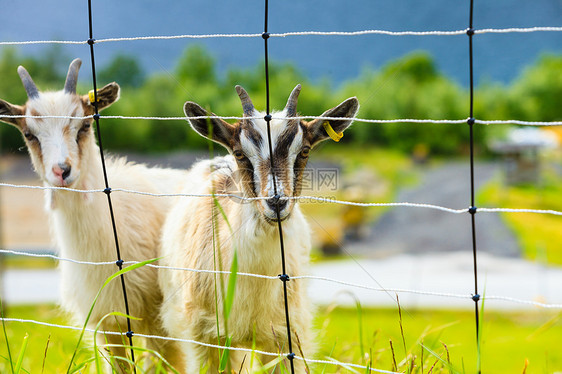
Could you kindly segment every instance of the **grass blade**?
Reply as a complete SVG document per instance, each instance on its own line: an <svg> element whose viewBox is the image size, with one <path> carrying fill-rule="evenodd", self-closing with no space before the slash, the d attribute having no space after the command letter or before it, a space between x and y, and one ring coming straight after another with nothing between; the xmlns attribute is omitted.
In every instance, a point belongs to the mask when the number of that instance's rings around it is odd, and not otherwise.
<svg viewBox="0 0 562 374"><path fill-rule="evenodd" d="M108 277L96 295L93 302L83 326L83 327L74 351L69 363L67 370L67 374L71 373L72 366L78 350L81 343L83 339L84 333L96 303L104 288L114 279L128 272L136 269L159 260L159 258L154 258L156 259L152 259L128 266L122 269Z"/></svg>
<svg viewBox="0 0 562 374"><path fill-rule="evenodd" d="M219 367L219 372L221 373L225 371L229 362L230 351L231 350L227 349L231 347L232 339L231 337L227 337L225 344L226 349L222 350L221 355Z"/></svg>
<svg viewBox="0 0 562 374"><path fill-rule="evenodd" d="M41 374L45 373L44 372L47 355L48 350L51 337L51 334L49 334L46 345L44 352L44 354L43 358Z"/></svg>
<svg viewBox="0 0 562 374"><path fill-rule="evenodd" d="M15 374L19 374L23 361L28 342L28 335L27 332L23 339L22 346L19 353L16 363L14 367L14 372Z"/></svg>
<svg viewBox="0 0 562 374"><path fill-rule="evenodd" d="M440 362L444 367L448 368L451 373L456 374L460 374L460 371L456 370L450 363L445 360L444 360L435 352L428 347L422 344L421 346L426 350ZM432 365L435 366L435 365L436 364ZM432 369L433 371L433 366Z"/></svg>
<svg viewBox="0 0 562 374"><path fill-rule="evenodd" d="M96 336L102 324L105 319L111 316L117 316L126 318L134 320L140 320L140 318L133 317L120 312L112 312L107 314L101 319L100 320L96 326L94 333L94 336ZM100 361L99 352L96 339L94 339L94 362L96 369L96 373L98 374L102 374L102 370L101 368Z"/></svg>
<svg viewBox="0 0 562 374"><path fill-rule="evenodd" d="M0 297L0 314L2 318L2 324L4 336L5 338L8 355L8 359L9 361L12 374L14 374L14 370L12 358L6 328L4 318L4 310L2 300Z"/></svg>
<svg viewBox="0 0 562 374"><path fill-rule="evenodd" d="M228 320L232 306L234 302L235 290L237 279L238 266L238 262L237 251L234 251L234 255L232 261L229 278L228 279L227 291L226 296L224 302L224 311L225 319Z"/></svg>

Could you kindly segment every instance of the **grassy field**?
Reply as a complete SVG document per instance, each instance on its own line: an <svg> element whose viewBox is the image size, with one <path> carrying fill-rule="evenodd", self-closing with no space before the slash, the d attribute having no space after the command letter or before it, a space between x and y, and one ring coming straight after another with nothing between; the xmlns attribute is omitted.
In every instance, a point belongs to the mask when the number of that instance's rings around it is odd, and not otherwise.
<svg viewBox="0 0 562 374"><path fill-rule="evenodd" d="M319 353L316 358L366 365L380 369L414 373L475 373L477 364L474 313L468 311L402 310L400 316L397 309L364 309L359 313L357 308L321 308L314 323L318 334ZM499 374L524 373L524 367L528 365L526 373L554 373L562 371L562 327L561 314L543 311L529 312L486 312L483 317L481 361L482 372ZM24 336L29 335L22 368L31 373L54 373L65 372L78 339L79 332L18 322L6 322L6 330L13 357L18 355ZM38 320L53 323L68 324L63 315L52 305L11 306L7 311L9 317ZM313 373L347 373L355 371L331 365L316 365L311 367ZM10 373L10 369L5 359L7 355L6 340L3 334L0 340L0 373ZM92 356L91 341L86 341L75 362L83 362Z"/></svg>
<svg viewBox="0 0 562 374"><path fill-rule="evenodd" d="M501 216L508 226L514 231L523 250L524 256L529 259L552 264L562 265L562 216L547 214L523 213L502 213ZM552 173L547 173L541 187L528 185L518 186L505 186L498 180L491 182L480 191L478 197L479 205L489 207L521 208L562 211L562 178Z"/></svg>

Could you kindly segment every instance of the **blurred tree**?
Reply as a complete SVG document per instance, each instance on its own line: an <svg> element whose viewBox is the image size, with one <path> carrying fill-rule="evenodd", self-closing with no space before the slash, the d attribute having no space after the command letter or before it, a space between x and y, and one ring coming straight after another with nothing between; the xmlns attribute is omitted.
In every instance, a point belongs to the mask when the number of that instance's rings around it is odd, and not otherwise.
<svg viewBox="0 0 562 374"><path fill-rule="evenodd" d="M302 84L303 90L299 100L299 112L305 115L318 115L350 96L357 96L361 105L359 117L377 119L413 118L420 119L462 119L468 116L468 92L439 72L431 56L423 52L415 52L398 59L378 69L366 68L359 77L334 88L328 79L311 82L294 64L270 62L271 109L281 109L285 105L288 95L296 84ZM100 82L118 81L123 89L120 101L105 111L108 115L177 117L183 115L182 107L185 100L192 100L220 115L238 117L241 113L240 101L234 90L236 84L244 85L258 110L265 110L265 89L263 60L251 68L230 68L222 79L217 76L214 59L202 46L194 45L187 48L178 61L174 75L156 74L146 77L135 57L120 54L116 56L98 75ZM548 121L562 119L562 108L558 102L562 94L562 56L546 55L529 68L510 86L486 83L478 87L475 105L475 116L484 119L511 118ZM345 137L356 144L376 144L410 153L421 145L432 154L457 154L467 149L468 127L464 125L400 124L357 124ZM107 146L113 150L164 151L205 146L205 141L191 130L186 121L134 120L118 120L111 124L105 120L103 134ZM26 66L41 89L60 89L70 60L59 47L48 48L41 57L22 57L15 48L3 48L0 55L0 98L16 103L25 103L26 96L16 71L18 64ZM0 126L3 145L14 151L23 144L18 131L7 126ZM488 134L498 128L479 126L475 132L477 144L484 144Z"/></svg>
<svg viewBox="0 0 562 374"><path fill-rule="evenodd" d="M509 109L514 118L536 121L557 121L562 120L562 106L560 102L562 97L562 55L557 55L548 54L540 57L536 63L525 70L521 76L514 83L509 91Z"/></svg>
<svg viewBox="0 0 562 374"><path fill-rule="evenodd" d="M102 85L114 81L123 87L128 87L139 88L145 83L145 74L138 61L135 57L123 54L117 54L105 68L99 72L97 79Z"/></svg>
<svg viewBox="0 0 562 374"><path fill-rule="evenodd" d="M215 60L204 47L198 45L194 45L187 48L179 59L176 70L178 78L181 82L189 82L193 84L214 83L217 81L215 69Z"/></svg>

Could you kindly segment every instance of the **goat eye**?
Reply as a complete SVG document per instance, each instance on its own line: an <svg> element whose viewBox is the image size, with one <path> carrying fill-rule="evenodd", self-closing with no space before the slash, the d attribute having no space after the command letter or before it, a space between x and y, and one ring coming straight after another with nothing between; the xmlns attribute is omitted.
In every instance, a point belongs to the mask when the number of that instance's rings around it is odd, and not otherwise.
<svg viewBox="0 0 562 374"><path fill-rule="evenodd" d="M84 122L80 130L81 131L86 131L90 128L91 124L89 122L85 122L85 124Z"/></svg>
<svg viewBox="0 0 562 374"><path fill-rule="evenodd" d="M233 152L234 157L238 160L243 160L245 157L244 153L241 151L238 150Z"/></svg>
<svg viewBox="0 0 562 374"><path fill-rule="evenodd" d="M24 134L24 137L29 141L34 141L38 140L37 137L30 132L28 131L27 130Z"/></svg>
<svg viewBox="0 0 562 374"><path fill-rule="evenodd" d="M310 151L310 147L304 147L301 151L300 156L304 158L307 158L309 155Z"/></svg>
<svg viewBox="0 0 562 374"><path fill-rule="evenodd" d="M90 129L91 125L89 122L84 122L82 126L79 130L77 136L78 137L82 136L83 135Z"/></svg>

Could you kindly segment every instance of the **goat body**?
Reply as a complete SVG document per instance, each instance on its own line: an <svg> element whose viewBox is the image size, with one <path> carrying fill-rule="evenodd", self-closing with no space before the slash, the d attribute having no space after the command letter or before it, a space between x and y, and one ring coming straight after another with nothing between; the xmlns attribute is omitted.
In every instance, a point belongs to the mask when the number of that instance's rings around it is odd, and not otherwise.
<svg viewBox="0 0 562 374"><path fill-rule="evenodd" d="M167 331L177 337L188 338L209 344L223 343L231 337L233 347L251 347L253 341L260 349L272 352L287 351L287 331L285 317L283 286L281 281L238 275L236 281L235 297L228 321L224 321L223 296L216 275L211 273L194 273L162 269L160 279L165 296L162 311L162 317ZM235 251L237 251L238 272L275 276L282 272L278 228L266 222L257 214L253 204L242 203L235 198L218 197L217 202L224 213L223 217L213 199L181 199L170 212L163 230L163 264L203 270L230 269ZM294 206L290 219L283 221L286 269L293 276L306 274L308 269L310 245L310 232L309 227L298 206ZM235 175L238 168L232 156L199 162L190 173L192 181L183 192L209 194L214 191L219 194L228 192L215 186L225 186ZM311 320L310 306L306 295L305 280L290 280L288 284L289 306L293 333L297 333L305 351L309 348L310 338L308 332ZM187 343L185 349L189 366L188 373L197 373L201 365L210 364L209 372L216 372L219 359L218 350ZM238 370L242 364L244 354L232 351L230 355L232 368ZM220 323L217 329L217 315Z"/></svg>
<svg viewBox="0 0 562 374"><path fill-rule="evenodd" d="M181 199L174 205L164 223L162 243L162 264L199 270L228 270L237 254L238 272L275 276L283 272L277 224L282 221L287 274L293 277L306 274L308 269L311 235L309 227L295 199L288 199L300 195L303 175L310 149L327 138L322 119L306 122L296 119L296 103L301 85L293 90L283 112L276 113L270 124L261 119L266 114L257 112L244 88L236 86L244 111L244 119L234 125L217 118L203 118L210 114L197 104L188 101L183 108L194 130L225 147L232 155L200 162L190 172L190 179L183 192L204 194L241 192L243 197L258 198L250 201L221 196L208 199ZM231 312L225 313L225 275L206 272L185 272L161 269L159 273L160 286L164 294L162 317L166 329L170 335L200 342L249 348L255 345L258 349L276 353L289 351L282 281L238 275ZM306 285L302 279L294 279L287 282L291 332L298 349L308 356L312 355L311 308L306 293ZM184 347L188 364L188 373L197 373L206 365L213 374L220 368L220 350L188 342ZM334 131L341 132L349 126L358 109L357 99L351 98L321 116L343 118L331 121ZM230 351L230 368L236 371L256 368L243 352ZM296 359L297 372L304 373L303 362ZM272 357L259 357L261 362L271 361Z"/></svg>
<svg viewBox="0 0 562 374"><path fill-rule="evenodd" d="M91 118L55 118L54 116L85 117L94 114L94 107L87 95L79 96L75 91L80 60L75 59L70 66L64 91L40 93L24 67L17 68L29 98L24 106L14 105L0 99L0 114L15 117L4 117L3 121L15 126L22 132L35 170L47 187L68 187L81 190L101 189L105 187L99 148L95 141ZM94 262L116 260L115 240L106 196L99 193L79 193L62 189L46 190L46 208L50 218L52 236L63 258ZM126 261L141 261L158 257L161 227L173 199L118 192L111 195L122 259ZM62 305L78 323L84 323L97 293L107 278L117 271L117 267L84 265L64 261L60 263L61 275ZM130 314L141 319L132 321L132 332L157 335L165 335L159 316L162 294L157 286L157 272L154 268L144 267L127 273L125 277ZM123 159L110 159L106 162L108 180L112 187L154 193L173 193L187 176L185 171L148 167L127 162ZM123 291L120 282L114 280L101 293L89 322L89 327L95 327L103 318L102 329L113 331L126 331L126 319L111 317L103 319L105 315L117 311L125 313ZM161 353L168 361L177 366L183 366L181 354L176 347L177 343L148 340L148 347ZM119 85L111 83L97 91L98 109L104 109L119 98ZM101 345L105 345L105 337L111 344L124 345L121 336L98 336ZM126 357L126 350L121 347L111 347L112 354ZM16 117L23 115L30 116L51 116L51 118Z"/></svg>

